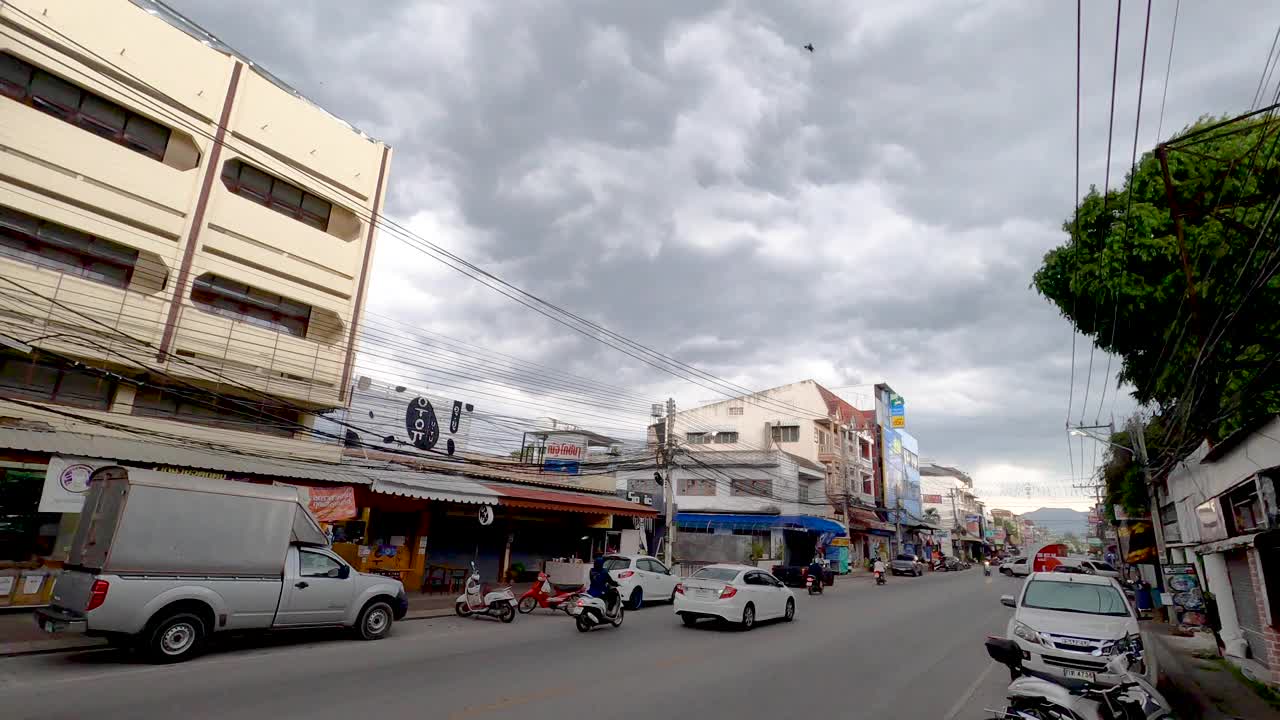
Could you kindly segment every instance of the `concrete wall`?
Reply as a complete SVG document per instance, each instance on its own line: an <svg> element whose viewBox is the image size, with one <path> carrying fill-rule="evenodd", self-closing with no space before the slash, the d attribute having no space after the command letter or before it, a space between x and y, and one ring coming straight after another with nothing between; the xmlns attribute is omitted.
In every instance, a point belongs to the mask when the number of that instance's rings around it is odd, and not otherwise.
<svg viewBox="0 0 1280 720"><path fill-rule="evenodd" d="M0 331L29 338L59 333L62 337L38 341L37 347L127 369L150 368L205 384L217 377L305 406L323 408L338 406L358 297L371 241L368 218L385 193L389 149L265 78L250 67L210 47L125 0L63 3L16 0L0 4L0 49L170 129L171 135L163 160L154 159L9 98L0 96L0 205L137 249L142 256L129 288L122 289L0 256L0 273L28 289L0 288L15 299L0 316ZM208 271L312 307L307 337L295 337L202 311L190 303L191 281ZM229 192L219 178L225 162L239 158L330 202L334 208L327 233ZM178 304L169 350L184 360L157 361L155 349L140 351L141 343L161 346L174 302ZM108 333L109 348L90 347L77 340L90 330ZM306 454L315 451L284 439L256 443ZM214 143L224 110L229 112L221 150ZM224 436L230 431L191 429L192 437ZM196 217L205 183L210 189L202 217ZM189 249L192 261L184 284L178 282ZM125 413L111 413L113 422L138 423ZM109 341L121 332L139 341Z"/></svg>
<svg viewBox="0 0 1280 720"><path fill-rule="evenodd" d="M679 533L675 544L676 556L686 563L746 563L750 562L751 537L729 534Z"/></svg>
<svg viewBox="0 0 1280 720"><path fill-rule="evenodd" d="M721 430L736 430L739 434L739 442L735 444L719 444L697 445L693 449L710 451L779 449L817 463L822 433L831 434L820 427L814 420L827 418L827 409L813 381L803 381L758 393L748 398L737 398L714 403L677 413L674 424L676 439L683 447L688 433ZM770 426L776 421L800 426L798 442L773 443ZM730 414L732 408L735 413L739 408L742 414Z"/></svg>

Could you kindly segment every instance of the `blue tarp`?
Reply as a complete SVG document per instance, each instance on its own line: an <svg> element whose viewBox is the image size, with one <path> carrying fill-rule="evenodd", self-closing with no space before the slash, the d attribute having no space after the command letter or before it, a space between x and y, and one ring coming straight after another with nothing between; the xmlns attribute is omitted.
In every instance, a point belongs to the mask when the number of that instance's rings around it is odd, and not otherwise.
<svg viewBox="0 0 1280 720"><path fill-rule="evenodd" d="M676 524L680 527L720 528L724 529L749 530L784 529L812 531L839 537L846 536L844 527L833 521L825 518L803 515L763 515L679 512L676 516Z"/></svg>

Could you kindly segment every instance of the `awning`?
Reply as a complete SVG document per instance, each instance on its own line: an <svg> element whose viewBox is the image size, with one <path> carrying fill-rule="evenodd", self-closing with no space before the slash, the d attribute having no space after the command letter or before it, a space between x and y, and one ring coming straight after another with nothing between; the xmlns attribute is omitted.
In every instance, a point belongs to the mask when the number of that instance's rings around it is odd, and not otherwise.
<svg viewBox="0 0 1280 720"><path fill-rule="evenodd" d="M887 532L893 529L888 523L882 522L873 511L856 508L852 508L850 514L850 529L854 532L878 531Z"/></svg>
<svg viewBox="0 0 1280 720"><path fill-rule="evenodd" d="M765 515L680 512L676 517L676 524L681 527L710 528L749 530L786 529L810 531L829 534L839 537L846 535L845 528L840 524L825 518L803 515Z"/></svg>
<svg viewBox="0 0 1280 720"><path fill-rule="evenodd" d="M442 475L436 476L420 473L408 473L402 472L397 479L374 479L371 489L375 492L419 499L470 504L494 504L498 502L499 494L479 482Z"/></svg>
<svg viewBox="0 0 1280 720"><path fill-rule="evenodd" d="M554 511L644 517L655 517L658 511L648 507L611 496L536 488L511 484L483 483L497 494L496 500L499 505Z"/></svg>

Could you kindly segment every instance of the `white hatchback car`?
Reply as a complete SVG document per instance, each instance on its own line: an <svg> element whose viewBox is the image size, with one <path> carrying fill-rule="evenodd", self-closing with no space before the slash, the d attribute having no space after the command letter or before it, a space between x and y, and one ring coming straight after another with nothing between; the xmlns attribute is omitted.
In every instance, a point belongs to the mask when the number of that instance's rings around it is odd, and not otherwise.
<svg viewBox="0 0 1280 720"><path fill-rule="evenodd" d="M607 555L604 559L604 567L619 585L619 594L627 603L629 609L638 609L647 601L669 601L674 599L675 590L678 580L659 560L651 556Z"/></svg>
<svg viewBox="0 0 1280 720"><path fill-rule="evenodd" d="M1036 572L1029 575L1018 596L1006 595L1001 598L1002 604L1017 609L1007 628L1007 637L1016 642L1023 653L1023 667L1037 672L1107 685L1121 681L1123 676L1106 673L1107 663L1114 656L1131 650L1142 651L1142 641L1138 619L1117 582L1112 578L1080 573ZM1137 669L1145 674L1145 666Z"/></svg>
<svg viewBox="0 0 1280 720"><path fill-rule="evenodd" d="M1021 556L1005 561L999 568L999 572L1012 577L1029 575L1031 567L1028 556Z"/></svg>
<svg viewBox="0 0 1280 720"><path fill-rule="evenodd" d="M794 620L796 604L792 591L773 575L756 567L741 565L719 564L703 567L677 585L674 606L675 612L686 626L692 626L701 618L714 618L736 623L744 630L752 629L757 621L778 618L788 621Z"/></svg>

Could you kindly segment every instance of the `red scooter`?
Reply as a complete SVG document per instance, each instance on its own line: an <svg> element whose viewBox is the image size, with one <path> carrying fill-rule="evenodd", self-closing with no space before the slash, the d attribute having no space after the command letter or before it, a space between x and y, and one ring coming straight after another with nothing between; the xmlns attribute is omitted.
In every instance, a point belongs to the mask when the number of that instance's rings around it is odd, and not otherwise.
<svg viewBox="0 0 1280 720"><path fill-rule="evenodd" d="M520 613L527 614L539 607L555 610L563 609L564 602L577 593L585 592L586 588L582 586L566 586L558 587L553 584L549 576L544 572L539 572L537 582L525 593L520 598L517 606Z"/></svg>

